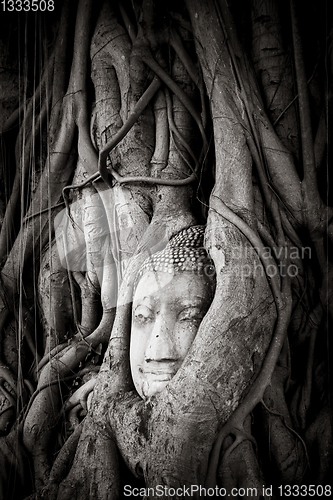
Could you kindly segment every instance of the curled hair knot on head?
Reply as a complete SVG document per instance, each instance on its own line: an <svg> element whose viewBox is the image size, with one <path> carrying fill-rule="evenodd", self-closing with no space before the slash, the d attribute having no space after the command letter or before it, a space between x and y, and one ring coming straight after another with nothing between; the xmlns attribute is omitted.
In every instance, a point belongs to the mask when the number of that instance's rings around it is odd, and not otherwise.
<svg viewBox="0 0 333 500"><path fill-rule="evenodd" d="M135 290L142 276L149 271L156 272L162 272L172 274L186 272L190 272L199 275L205 275L215 281L215 268L213 260L209 257L204 246L204 242L205 226L201 225L197 225L182 230L172 237L164 249L150 256L144 261L139 270L134 283L134 290Z"/></svg>

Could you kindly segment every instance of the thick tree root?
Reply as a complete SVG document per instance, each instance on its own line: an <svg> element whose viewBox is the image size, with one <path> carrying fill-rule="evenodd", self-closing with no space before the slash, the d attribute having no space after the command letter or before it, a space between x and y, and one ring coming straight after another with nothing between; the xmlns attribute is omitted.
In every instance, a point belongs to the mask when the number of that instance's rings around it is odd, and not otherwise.
<svg viewBox="0 0 333 500"><path fill-rule="evenodd" d="M220 457L220 452L224 439L230 434L234 435L236 439L231 446L235 448L244 438L244 422L246 418L263 398L266 389L271 382L272 375L284 341L290 319L291 311L290 285L284 280L281 294L278 282L271 281L273 295L275 299L278 315L277 322L274 333L260 372L244 399L221 430L214 445L211 456L206 482L208 487L214 487L217 483L216 475ZM217 203L213 202L211 208L217 211L221 216L226 218L236 225L249 239L254 248L261 248L262 246L253 232L244 222L227 208L220 199L214 197ZM258 253L264 265L266 264L265 260L259 249Z"/></svg>

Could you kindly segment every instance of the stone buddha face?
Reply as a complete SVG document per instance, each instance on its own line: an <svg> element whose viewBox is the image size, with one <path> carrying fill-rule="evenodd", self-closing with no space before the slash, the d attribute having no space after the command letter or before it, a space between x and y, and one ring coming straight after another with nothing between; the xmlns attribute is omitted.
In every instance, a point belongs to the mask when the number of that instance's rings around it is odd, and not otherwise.
<svg viewBox="0 0 333 500"><path fill-rule="evenodd" d="M215 280L201 269L197 272L200 265L207 256L202 246L199 252L191 247L179 252L178 247L161 252L155 261L155 265L147 266L138 282L133 298L130 352L130 362L133 381L136 389L140 396L144 398L152 396L162 391L177 372L191 346L201 322L211 303L215 286ZM185 265L177 265L179 261Z"/></svg>

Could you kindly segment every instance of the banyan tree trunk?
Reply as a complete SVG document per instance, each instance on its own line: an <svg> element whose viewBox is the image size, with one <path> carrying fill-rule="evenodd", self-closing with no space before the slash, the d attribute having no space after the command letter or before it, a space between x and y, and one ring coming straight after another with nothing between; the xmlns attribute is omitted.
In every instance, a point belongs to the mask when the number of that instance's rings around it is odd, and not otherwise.
<svg viewBox="0 0 333 500"><path fill-rule="evenodd" d="M213 8L207 9L208 18L200 2L187 2L198 45L206 47L204 55L198 51L206 87L211 97L211 110L213 119L216 163L216 181L211 197L206 236L206 246L214 260L217 274L217 286L214 300L203 322L183 365L165 391L145 403L133 390L129 368L128 351L129 347L131 294L135 272L143 258L138 251L128 265L120 288L117 312L108 348L95 389L93 408L84 423L71 470L58 489L56 485L60 480L61 456L51 476L55 498L73 498L73 490L78 498L111 498L119 493L119 456L136 477L143 477L147 488L162 485L175 488L184 485L205 485L210 453L219 430L239 404L249 386L258 373L271 339L276 316L276 305L264 272L255 273L256 268L262 269L258 255L238 228L224 217L219 204L220 200L242 218L249 227L253 227L252 161L246 142L242 120L243 106L234 96L233 89L236 84L224 36L218 28ZM153 193L152 217L140 247L148 247L156 228L164 224L167 235L195 222L189 215L181 217L192 189L173 186L158 188L157 193ZM117 71L106 46L97 55L111 74L110 65ZM101 124L107 112L96 103L97 130L106 130ZM187 114L175 97L173 107L181 107L180 118L184 121ZM98 85L109 92L100 70ZM123 95L124 77L118 77L119 94ZM129 187L134 199L139 200L139 188ZM112 116L122 108L119 102L117 110L108 112ZM176 157L170 146L169 160ZM94 36L102 35L99 24ZM137 61L133 58L131 62L133 72ZM205 40L208 25L210 41ZM168 167L162 172L168 176Z"/></svg>
<svg viewBox="0 0 333 500"><path fill-rule="evenodd" d="M290 19L294 51L295 74L283 37L278 1L250 1L248 8L249 23L237 23L252 28L246 35L251 44L253 66L239 42L230 11L239 3L222 0L185 0L171 3L79 0L75 3L76 25L71 34L70 0L64 0L58 33L50 45L52 50L34 97L45 96L35 124L35 100L29 101L17 141L16 173L0 236L1 275L0 312L1 353L0 374L1 403L0 430L6 432L17 411L17 422L0 447L0 461L4 470L0 478L0 493L5 492L7 469L17 472L16 492L22 485L39 499L122 499L125 485L143 486L146 498L163 498L181 498L188 487L192 497L202 497L200 489L222 486L229 495L234 487L255 487L260 498L265 497L262 469L267 455L281 484L301 483L308 464L306 446L325 455L311 472L324 479L332 461L328 457L332 441L326 387L314 396L315 388L330 384L323 374L329 361L318 353L328 329L323 320L331 301L328 243L325 226L333 214L321 198L315 169L321 169L327 144L318 137L325 128L325 113L318 117L316 140L311 137L311 110L294 0L291 4ZM204 245L214 262L217 282L215 296L181 368L162 392L145 400L135 391L129 364L133 286L138 271L145 258L163 248L175 233L196 224L206 224ZM38 159L44 166L30 179L26 155L40 139L49 143ZM31 204L21 208L21 223L11 227L19 191ZM26 477L25 455L33 467L34 488ZM309 241L308 260L298 254L305 249L300 238ZM37 316L35 289L41 313L35 327L31 319ZM293 277L282 272L290 263L297 272ZM76 379L90 378L76 392ZM261 439L259 454L255 448L253 434ZM22 355L27 343L30 356ZM297 364L290 369L290 355ZM298 94L295 104L295 75Z"/></svg>

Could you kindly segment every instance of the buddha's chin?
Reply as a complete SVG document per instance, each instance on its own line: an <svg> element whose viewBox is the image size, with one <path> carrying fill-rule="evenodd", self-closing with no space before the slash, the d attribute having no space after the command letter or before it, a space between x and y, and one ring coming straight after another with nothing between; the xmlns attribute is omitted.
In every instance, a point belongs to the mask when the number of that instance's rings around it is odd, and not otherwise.
<svg viewBox="0 0 333 500"><path fill-rule="evenodd" d="M145 399L146 398L157 395L158 394L164 390L164 389L170 381L172 377L171 377L167 380L145 380L142 385L142 395Z"/></svg>

